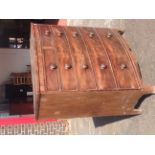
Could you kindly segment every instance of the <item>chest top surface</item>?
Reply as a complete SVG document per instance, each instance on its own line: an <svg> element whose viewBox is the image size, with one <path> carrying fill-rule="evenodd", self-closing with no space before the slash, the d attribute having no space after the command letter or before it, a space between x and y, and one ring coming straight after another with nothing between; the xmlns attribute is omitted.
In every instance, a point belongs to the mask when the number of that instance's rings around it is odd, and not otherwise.
<svg viewBox="0 0 155 155"><path fill-rule="evenodd" d="M60 26L48 25L32 24L31 29L31 53L32 65L33 69L34 83L36 83L38 91L42 92L51 91L80 91L107 90L130 89L141 89L141 78L139 72L138 64L135 59L133 53L121 35L115 30L105 28L77 27L64 27Z"/></svg>

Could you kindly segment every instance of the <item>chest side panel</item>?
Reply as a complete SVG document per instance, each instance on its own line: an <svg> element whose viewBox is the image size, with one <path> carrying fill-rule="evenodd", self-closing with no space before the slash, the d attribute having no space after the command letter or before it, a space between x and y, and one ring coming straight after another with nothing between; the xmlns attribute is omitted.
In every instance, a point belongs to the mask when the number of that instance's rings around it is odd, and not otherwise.
<svg viewBox="0 0 155 155"><path fill-rule="evenodd" d="M108 56L109 54L110 60L111 62L113 67L114 73L116 77L118 84L120 88L129 89L135 89L139 88L139 86L136 80L136 77L135 72L133 66L133 65L130 60L130 59L126 53L127 52L122 45L122 44L115 34L110 30L108 29L101 29L99 28L95 30L99 35L102 41L102 42L106 49Z"/></svg>
<svg viewBox="0 0 155 155"><path fill-rule="evenodd" d="M97 83L98 89L102 90L105 89L113 89L117 87L117 85L110 62L107 55L106 54L105 50L102 45L101 42L98 37L96 33L93 28L80 28L80 30L82 37L83 37L89 52L90 57L93 65L93 68L94 70Z"/></svg>
<svg viewBox="0 0 155 155"><path fill-rule="evenodd" d="M139 98L141 97L142 93L138 90L124 90L120 91L111 91L97 92L93 91L87 92L68 92L57 94L59 93L51 94L46 94L41 96L41 102L38 117L39 119L48 118L65 118L82 117L103 116L113 116L118 115L116 116L125 115L134 115L139 114L135 111L134 107Z"/></svg>
<svg viewBox="0 0 155 155"><path fill-rule="evenodd" d="M96 82L94 74L88 53L88 52L81 36L77 28L73 27L66 27L64 28L66 36L68 40L68 43L70 48L74 63L74 67L76 71L76 75L78 80L78 84L79 90L92 90L96 89Z"/></svg>
<svg viewBox="0 0 155 155"><path fill-rule="evenodd" d="M33 74L32 75L33 90L33 94L34 110L35 115L37 115L38 111L37 112L38 108L38 100L39 96L38 96L40 91L39 86L39 79L38 72L39 74L38 70L37 53L36 48L35 35L34 37L35 33L34 27L35 26L31 25L31 37L30 42L31 40L30 49L31 65L31 69Z"/></svg>

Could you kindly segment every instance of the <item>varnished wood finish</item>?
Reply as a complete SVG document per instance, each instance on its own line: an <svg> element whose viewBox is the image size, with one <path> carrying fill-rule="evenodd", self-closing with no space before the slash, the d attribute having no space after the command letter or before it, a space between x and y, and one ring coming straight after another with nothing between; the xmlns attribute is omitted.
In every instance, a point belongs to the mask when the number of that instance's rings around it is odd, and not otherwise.
<svg viewBox="0 0 155 155"><path fill-rule="evenodd" d="M93 29L94 28L81 28L80 30L86 44L88 48L91 60L92 60L93 65L96 78L97 84L99 90L109 89L113 89L116 88L115 78L113 74L112 73L112 69L110 63L103 47L97 35ZM106 65L106 67L103 71L100 67L101 63L102 64ZM94 35L92 38L88 35L91 33L95 34Z"/></svg>
<svg viewBox="0 0 155 155"><path fill-rule="evenodd" d="M68 44L66 37L66 36L62 27L58 27L52 26L54 27L50 27L54 35L53 36L54 41L53 42L53 47L55 47L55 49L57 56L58 60L57 64L59 72L60 72L61 88L63 90L76 90L77 88L77 79L76 79L74 67L73 67L68 70L65 69L65 64L69 64L74 65L73 62L72 58ZM61 36L59 36L59 33L61 33Z"/></svg>
<svg viewBox="0 0 155 155"><path fill-rule="evenodd" d="M126 52L130 52L131 51L126 51L122 45L120 41L115 34L111 30L107 29L96 29L96 30L101 37L101 39L105 47L107 52L109 55L111 62L113 66L114 72L117 79L118 84L120 88L131 88L135 89L139 87L138 86L135 75L133 66ZM121 65L124 64L127 66L125 69L121 69ZM113 35L109 38L107 37L108 33L110 33Z"/></svg>
<svg viewBox="0 0 155 155"><path fill-rule="evenodd" d="M39 38L41 43L42 57L43 58L42 62L44 65L44 79L46 83L45 86L47 91L48 90L50 91L55 90L59 90L59 83L58 78L59 80L59 74L57 69L55 69L51 71L50 66L52 64L56 64L57 66L57 58L56 49L51 45L55 42L51 40L53 40L54 39L53 34L50 30L50 26L46 25L43 27L38 27L40 34L40 38ZM49 47L51 48L46 48Z"/></svg>
<svg viewBox="0 0 155 155"><path fill-rule="evenodd" d="M91 61L90 63L88 52L84 44L81 36L77 28L73 27L69 27L71 28L64 28L66 36L67 36L69 45L70 47L74 62L75 69L77 74L78 84L79 91L80 90L85 90L96 89L96 84L94 74L92 68ZM88 65L88 68L83 68L83 65ZM76 33L76 36L74 36L74 33Z"/></svg>
<svg viewBox="0 0 155 155"><path fill-rule="evenodd" d="M36 38L34 38L35 36L35 29L33 24L31 24L31 38L30 40L31 44L30 48L31 64L32 64L31 66L32 76L33 92L33 107L35 116L37 119L38 114L39 102L39 95L41 91L40 92L40 88L39 84L40 86L39 75L39 70L37 52L36 42Z"/></svg>
<svg viewBox="0 0 155 155"><path fill-rule="evenodd" d="M33 80L34 102L34 109L36 118L39 119L52 117L53 118L70 118L74 117L97 116L128 115L136 115L141 113L141 109L135 109L135 106L141 96L145 94L151 94L155 93L155 86L148 86L143 84L139 67L134 55L126 42L122 38L122 34L118 30L114 30L102 28L72 27L65 27L49 25L45 25L31 24L31 52L32 74Z"/></svg>
<svg viewBox="0 0 155 155"><path fill-rule="evenodd" d="M39 90L37 91L41 92L45 92L45 79L46 77L44 69L44 65L43 60L44 58L41 46L42 46L40 38L39 27L35 26L33 26L34 31L32 33L32 38L34 39L31 39L33 44L35 45L31 47L32 51L31 49L32 52L34 48L34 53L31 54L31 55L33 59L31 59L32 67L33 68L35 68L35 72L31 74L35 74L31 76L35 77L33 76L38 76L37 79L37 84L35 85L39 85ZM35 78L34 82L36 80Z"/></svg>
<svg viewBox="0 0 155 155"><path fill-rule="evenodd" d="M139 65L136 59L136 57L134 53L135 52L132 52L131 48L129 46L128 42L116 32L120 32L119 31L113 30L113 31L117 37L122 43L122 44L126 50L127 52L126 53L130 59L131 63L133 64L134 72L136 78L135 81L136 79L139 86L140 89L142 85L142 78L141 80L142 77Z"/></svg>
<svg viewBox="0 0 155 155"><path fill-rule="evenodd" d="M105 91L104 93L99 91L99 92L94 91L88 92L71 92L73 93L68 92L44 94L42 95L38 118L46 118L50 117L55 118L70 118L75 117L102 116L123 115L127 115L140 114L139 112L135 112L134 106L142 94L140 91L136 90L126 90L122 91Z"/></svg>

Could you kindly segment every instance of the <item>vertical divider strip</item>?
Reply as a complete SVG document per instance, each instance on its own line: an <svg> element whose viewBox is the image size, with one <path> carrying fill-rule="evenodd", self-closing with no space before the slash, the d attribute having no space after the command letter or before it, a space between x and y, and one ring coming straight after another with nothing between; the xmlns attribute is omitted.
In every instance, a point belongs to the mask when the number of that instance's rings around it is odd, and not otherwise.
<svg viewBox="0 0 155 155"><path fill-rule="evenodd" d="M44 81L45 85L44 83L46 91L48 90L47 87L47 76L45 72L46 71L45 64L45 54L42 47L43 47L42 38L40 38L41 35L42 37L41 29L40 31L40 26L38 27L39 31L38 30L39 33L40 46L41 44L40 48L41 46L41 52L43 64L43 69L44 77Z"/></svg>
<svg viewBox="0 0 155 155"><path fill-rule="evenodd" d="M57 67L58 72L56 73L58 73L57 76L57 81L59 89L60 92L62 89L62 83L60 71L59 67ZM54 41L54 32L52 26L49 26L49 28L53 35L53 40L51 36L51 45L53 49L54 45L54 43L53 45ZM58 66L59 64L57 56L55 48L54 50L54 53L56 60ZM53 41L53 42L52 43L52 41Z"/></svg>
<svg viewBox="0 0 155 155"><path fill-rule="evenodd" d="M38 35L36 37L37 38L37 43L38 45L37 46L39 50L42 57L42 48L41 48L42 43L41 43L41 39L40 39L40 27L38 25L36 29L36 34ZM43 76L45 76L45 69L43 64L43 59L42 59L42 70L43 70ZM45 80L43 80L44 78L42 77L42 79L44 84L43 85L44 88L43 91L45 91ZM41 82L40 76L41 77L40 74L42 74L40 73L39 75L39 78ZM37 52L37 55L38 57L40 56L38 54L39 52ZM42 87L40 86L40 89L42 89ZM38 58L38 59L40 59ZM40 69L39 69L40 70ZM40 71L39 71L40 72ZM47 89L47 88L46 89Z"/></svg>
<svg viewBox="0 0 155 155"><path fill-rule="evenodd" d="M34 70L35 74L36 75L32 75L33 93L34 91L33 100L33 111L36 119L38 118L39 110L40 103L39 101L40 93L40 89L39 74L38 64L38 60L37 45L36 46L37 42L35 38L36 36L36 32L34 31L36 31L34 27L35 27L33 23L33 26L31 23L31 44L30 49L31 53L30 51L31 57L31 62L35 67L32 66L32 70ZM34 61L36 62L33 62Z"/></svg>

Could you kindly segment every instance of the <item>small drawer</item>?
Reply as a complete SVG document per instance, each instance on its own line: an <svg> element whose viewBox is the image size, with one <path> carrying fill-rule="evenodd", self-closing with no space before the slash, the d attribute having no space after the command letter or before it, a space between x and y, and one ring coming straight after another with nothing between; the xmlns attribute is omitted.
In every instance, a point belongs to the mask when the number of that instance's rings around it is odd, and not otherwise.
<svg viewBox="0 0 155 155"><path fill-rule="evenodd" d="M138 84L136 80L136 77L132 62L131 61L129 56L128 55L126 50L117 36L112 30L106 29L102 29L98 28L97 30L96 28L97 33L99 34L103 44L110 59L112 66L116 79L117 83L119 87L119 88L128 89L134 89L139 88Z"/></svg>

